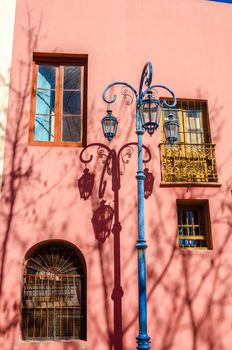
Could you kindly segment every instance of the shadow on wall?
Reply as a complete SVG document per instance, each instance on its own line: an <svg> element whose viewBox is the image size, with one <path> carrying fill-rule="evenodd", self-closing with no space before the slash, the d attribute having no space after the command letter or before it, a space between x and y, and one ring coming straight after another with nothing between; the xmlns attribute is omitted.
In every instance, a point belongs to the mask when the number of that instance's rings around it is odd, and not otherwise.
<svg viewBox="0 0 232 350"><path fill-rule="evenodd" d="M29 246L20 223L24 223L36 228L36 232L41 232L46 235L46 239L60 237L69 224L68 219L64 218L63 223L59 228L59 232L54 232L49 225L50 221L55 220L56 210L59 200L57 193L62 186L63 179L76 165L76 159L62 162L62 170L56 180L50 186L44 176L41 164L49 155L52 150L44 148L41 157L35 156L28 147L28 110L31 91L31 62L32 54L37 48L38 42L42 41L44 37L41 33L41 27L43 20L42 14L36 30L36 26L31 21L32 11L27 7L27 28L21 28L27 41L27 51L23 58L14 64L10 88L11 94L8 116L6 135L6 146L5 163L1 203L1 225L0 268L1 272L0 285L1 307L3 318L0 328L1 339L0 344L1 348L8 350L14 346L33 349L38 349L39 344L27 343L18 344L18 337L21 308L21 299L20 292L22 263L23 257ZM99 307L96 312L104 314L107 334L103 331L97 320L97 315L89 313L92 320L96 327L96 336L92 335L93 343L91 349L98 345L100 337L106 349L112 349L114 340L111 321L112 313L110 295L115 301L121 296L116 287L112 295L112 276L110 268L111 254L110 250L97 242L93 242L90 248L83 238L80 246L92 252L96 251L100 265L102 282L98 288L102 288L104 308ZM81 342L57 343L56 348L73 349L80 343L80 349L87 347L85 343ZM47 214L45 218L41 215L41 204L46 206ZM114 324L120 323L122 318L118 312ZM67 207L75 206L76 198L68 203ZM68 188L73 190L73 177L69 184ZM40 238L38 234L32 241L38 242ZM46 345L47 348L53 347L55 343ZM92 199L92 207L95 207L95 199ZM57 197L56 202L53 201L53 195ZM18 254L13 254L16 249ZM116 342L120 342L119 336Z"/></svg>
<svg viewBox="0 0 232 350"><path fill-rule="evenodd" d="M104 292L105 311L109 346L110 349L122 350L124 348L123 344L122 315L122 298L124 293L121 284L121 259L120 255L121 251L120 236L122 228L120 220L119 209L119 197L121 185L121 177L124 173L125 167L128 163L134 152L134 148L137 148L137 142L131 142L123 145L118 151L103 144L95 143L87 145L82 151L80 155L80 160L86 167L82 176L78 181L78 186L81 194L87 200L92 193L93 181L97 174L91 173L87 167L93 158L93 154L88 154L97 148L96 156L102 163L102 170L100 178L98 196L101 201L99 207L93 212L92 222L96 238L99 242L98 247L100 261L102 281ZM113 250L113 273L113 278L114 284L111 296L113 303L113 331L110 326L110 318L109 292L107 286L107 275L104 268L104 261L109 260L104 255L103 245L110 234L112 223L113 222L112 232L114 237ZM113 198L114 208L107 205L105 200L103 200L107 186L107 177L111 179L111 189L113 193ZM145 155L143 161L145 166L151 159L151 154L148 148L143 146ZM135 208L135 202L131 207L133 212ZM126 197L126 201L130 201L130 197ZM96 200L97 196L90 197Z"/></svg>
<svg viewBox="0 0 232 350"><path fill-rule="evenodd" d="M226 320L231 302L231 274L232 264L230 254L232 225L231 212L231 198L226 195L222 198L219 194L211 200L219 201L217 215L211 219L213 224L224 228L222 233L214 232L217 243L213 252L182 252L177 246L177 236L170 237L166 222L171 218L176 218L175 209L165 217L165 203L161 196L156 196L152 203L156 217L149 222L149 227L158 229L151 229L151 243L154 248L154 260L148 262L148 309L152 310L154 317L149 325L149 333L155 341L156 350L182 350L180 338L184 336L188 341L182 348L186 350L201 350L203 347L208 350L230 350L224 342L224 336L226 329ZM28 111L28 103L30 95L30 72L32 52L36 50L37 43L43 39L40 28L43 19L42 14L37 31L31 22L31 10L27 9L28 27L23 29L27 38L28 56L16 64L19 76L17 84L12 81L10 88L12 97L8 115L8 126L6 136L5 168L1 202L1 231L0 260L1 264L0 291L3 320L0 327L1 342L2 350L14 349L14 344L18 344L18 333L20 317L20 298L13 286L21 284L21 276L18 275L24 253L28 248L28 243L17 223L23 220L37 227L37 231L45 232L48 238L54 238L54 232L49 225L50 221L54 220L59 199L54 202L53 198L61 187L62 182L71 169L76 167L76 161L63 161L62 170L50 187L43 177L43 169L38 166L42 159L48 157L50 150L45 150L40 160L34 159L27 146L28 120L23 117ZM121 226L113 228L114 238L115 272L111 272L112 260L111 246L92 240L91 244L82 238L80 246L93 255L89 260L88 271L95 264L100 264L100 280L96 287L102 291L102 302L93 310L89 310L89 322L93 324L94 334L91 334L92 343L88 345L91 350L99 349L99 341L103 349L128 350L135 346L135 339L129 336L137 332L137 303L133 304L129 312L121 307L122 293L128 290L128 282L124 281L121 287L121 273L130 273L129 279L133 285L133 290L137 290L134 276L137 276L137 267L133 266L133 272L128 268L129 260L136 260L136 250L131 247L126 260L120 261L120 238ZM120 206L123 210L120 221L123 230L127 219L133 222L137 203L130 198L130 206L128 206L128 197L124 196L120 201ZM55 347L67 350L76 349L78 342L60 343ZM221 109L215 104L210 116L215 126ZM61 235L69 225L68 219L64 218L56 235ZM38 202L46 204L47 214L46 219L42 219ZM232 177L223 186L223 194L230 193ZM91 208L95 209L98 205L98 198L95 194L91 199ZM22 253L20 259L12 254L12 249L15 245ZM214 127L214 139L220 141L220 127ZM15 281L8 280L9 268L15 273ZM65 204L69 208L75 207L76 198ZM104 317L104 326L100 325L97 317L99 313ZM79 348L84 350L87 345L83 342L79 342ZM30 349L38 349L40 345L31 343ZM180 191L176 188L175 193L176 198L180 198ZM32 188L38 188L40 193L33 194ZM74 189L72 177L68 189ZM92 172L99 171L95 162ZM81 166L78 162L79 174L81 176ZM55 346L49 343L47 349ZM105 196L112 199L107 191ZM90 119L89 127L94 123ZM95 105L90 109L96 111ZM123 141L126 142L128 134ZM164 304L159 303L160 298ZM119 206L119 200L115 204Z"/></svg>

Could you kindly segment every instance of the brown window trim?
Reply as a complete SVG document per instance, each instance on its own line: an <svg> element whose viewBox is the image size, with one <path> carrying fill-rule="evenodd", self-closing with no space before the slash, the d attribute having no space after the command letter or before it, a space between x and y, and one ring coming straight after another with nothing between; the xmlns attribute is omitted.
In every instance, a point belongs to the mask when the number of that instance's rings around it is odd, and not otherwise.
<svg viewBox="0 0 232 350"><path fill-rule="evenodd" d="M189 250L194 251L198 250L203 251L201 250L208 251L212 251L213 249L212 235L211 228L211 224L209 206L209 200L207 199L191 199L185 200L181 199L177 199L176 202L176 206L177 214L178 216L178 209L180 209L184 208L185 210L192 209L195 207L199 209L199 207L202 207L203 213L202 211L202 216L205 226L205 238L207 246L205 247L180 247L179 244L178 223L178 217L177 220L177 228L178 244L179 248L183 251L187 251ZM190 238L191 240L191 235Z"/></svg>
<svg viewBox="0 0 232 350"><path fill-rule="evenodd" d="M29 145L35 146L58 147L85 147L87 143L87 92L88 70L88 54L73 54L51 53L45 53L37 52L33 54L32 77L32 87L30 107L29 134ZM61 112L58 107L60 104L59 98L60 92L63 87L62 85L61 72L61 67L68 64L79 65L83 66L84 70L83 87L83 105L82 128L82 142L77 142L61 141ZM58 92L56 92L56 107L55 121L56 125L55 130L54 141L35 141L34 138L35 118L36 96L37 74L37 70L38 64L47 64L51 63L56 64L59 72L56 76L56 87L58 87Z"/></svg>

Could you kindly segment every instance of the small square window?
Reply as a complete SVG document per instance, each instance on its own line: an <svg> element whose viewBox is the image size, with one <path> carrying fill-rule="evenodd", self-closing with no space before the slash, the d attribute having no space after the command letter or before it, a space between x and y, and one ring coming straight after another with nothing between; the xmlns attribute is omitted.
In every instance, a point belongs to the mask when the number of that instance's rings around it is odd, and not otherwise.
<svg viewBox="0 0 232 350"><path fill-rule="evenodd" d="M179 246L183 249L212 249L212 245L211 238L210 229L209 208L207 200L201 200L189 201L177 200L177 212L178 232Z"/></svg>
<svg viewBox="0 0 232 350"><path fill-rule="evenodd" d="M87 55L82 55L34 54L33 67L33 80L29 132L29 145L54 146L68 146L81 147L86 144L87 105Z"/></svg>

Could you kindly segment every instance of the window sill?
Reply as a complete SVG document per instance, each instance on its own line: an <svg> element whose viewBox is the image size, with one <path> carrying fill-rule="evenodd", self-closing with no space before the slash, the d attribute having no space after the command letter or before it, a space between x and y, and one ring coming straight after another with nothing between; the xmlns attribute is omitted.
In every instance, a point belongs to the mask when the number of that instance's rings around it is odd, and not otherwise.
<svg viewBox="0 0 232 350"><path fill-rule="evenodd" d="M186 188L195 187L218 187L218 188L222 186L222 184L221 183L211 182L161 182L160 185L160 187L188 187Z"/></svg>
<svg viewBox="0 0 232 350"><path fill-rule="evenodd" d="M207 252L212 252L213 250L212 248L206 247L184 247L186 248L182 247L179 247L180 250L183 255L189 255L187 254L191 255L192 251L193 252L199 251L204 252L202 251Z"/></svg>
<svg viewBox="0 0 232 350"><path fill-rule="evenodd" d="M32 141L34 142L29 142L28 146L30 146L53 147L65 148L69 147L78 148L82 148L84 147L82 143L80 142L64 142L58 143L46 141Z"/></svg>

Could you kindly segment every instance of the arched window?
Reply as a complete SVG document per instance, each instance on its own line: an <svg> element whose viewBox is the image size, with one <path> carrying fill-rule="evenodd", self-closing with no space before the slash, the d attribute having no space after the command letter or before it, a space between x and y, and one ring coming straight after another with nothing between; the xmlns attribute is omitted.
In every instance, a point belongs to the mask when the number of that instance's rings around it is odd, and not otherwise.
<svg viewBox="0 0 232 350"><path fill-rule="evenodd" d="M86 275L84 258L80 252L71 246L65 244L48 242L38 247L30 254L26 258L23 280L22 309L22 340L50 340L73 339L86 339Z"/></svg>

